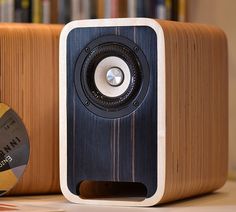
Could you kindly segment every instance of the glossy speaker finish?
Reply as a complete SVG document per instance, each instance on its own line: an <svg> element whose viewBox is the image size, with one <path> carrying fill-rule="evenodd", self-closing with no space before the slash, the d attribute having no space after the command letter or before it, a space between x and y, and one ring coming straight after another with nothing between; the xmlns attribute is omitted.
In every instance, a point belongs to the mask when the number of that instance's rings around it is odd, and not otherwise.
<svg viewBox="0 0 236 212"><path fill-rule="evenodd" d="M180 23L139 18L133 19L115 19L75 21L66 25L62 32L60 40L60 180L63 193L71 202L91 204L134 206L149 206L213 191L224 184L227 174L227 147L228 143L227 92L228 83L227 60L227 43L224 33L217 28L204 25ZM120 108L116 111L108 110L103 113L97 112L93 103L82 95L76 84L81 82L77 80L75 72L79 70L75 68L79 58L93 48L87 48L91 42L102 37L111 35L121 36L135 44L131 49L136 55L139 50L145 56L148 66L142 66L142 73L148 74L147 89L143 94L143 98L138 99L138 95L133 98L130 104L121 109L129 108L127 113L119 113ZM120 182L123 189L128 186L127 182L143 183L147 190L146 196L136 201L132 196L115 199L111 192L109 198L98 197L88 198L91 193L99 193L110 190L108 186L104 188L104 182ZM90 194L86 197L79 194L83 190ZM108 116L109 113L115 113L115 116ZM96 182L103 182L98 185Z"/></svg>

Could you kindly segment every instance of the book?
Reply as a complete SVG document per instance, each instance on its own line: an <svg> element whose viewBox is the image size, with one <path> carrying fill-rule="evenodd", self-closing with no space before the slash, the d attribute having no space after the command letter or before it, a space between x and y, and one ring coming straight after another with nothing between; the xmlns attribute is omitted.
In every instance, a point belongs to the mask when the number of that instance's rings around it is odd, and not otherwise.
<svg viewBox="0 0 236 212"><path fill-rule="evenodd" d="M41 6L42 8L41 1L39 0L32 0L32 22L35 23L40 23L42 22L41 11Z"/></svg>
<svg viewBox="0 0 236 212"><path fill-rule="evenodd" d="M98 18L98 10L97 12L98 8L98 1L96 0L90 0L90 10L91 8L90 14L90 18L94 19Z"/></svg>
<svg viewBox="0 0 236 212"><path fill-rule="evenodd" d="M137 9L137 15L136 13L137 17L145 17L145 8L144 10L145 6L145 2L142 0L137 0L137 6L136 11Z"/></svg>
<svg viewBox="0 0 236 212"><path fill-rule="evenodd" d="M172 8L171 10L172 6L172 0L165 0L166 14L166 19L170 20L171 18L171 14Z"/></svg>
<svg viewBox="0 0 236 212"><path fill-rule="evenodd" d="M14 0L1 0L0 3L0 21L3 22L13 22L14 20Z"/></svg>
<svg viewBox="0 0 236 212"><path fill-rule="evenodd" d="M144 17L173 20L178 21L186 21L186 0L0 0L0 22L22 22L45 23L67 23L72 20L100 18L109 18L132 17Z"/></svg>
<svg viewBox="0 0 236 212"><path fill-rule="evenodd" d="M118 8L118 16L116 16L120 18L127 17L127 8L128 10L127 5L127 0L119 0L119 3L117 4Z"/></svg>
<svg viewBox="0 0 236 212"><path fill-rule="evenodd" d="M14 0L9 0L7 1L6 2L6 21L9 22L13 22L14 20Z"/></svg>
<svg viewBox="0 0 236 212"><path fill-rule="evenodd" d="M179 4L178 0L172 0L171 5L171 20L178 21L178 16L179 8Z"/></svg>
<svg viewBox="0 0 236 212"><path fill-rule="evenodd" d="M21 0L21 5L22 11L21 15L22 21L20 22L32 22L32 0Z"/></svg>
<svg viewBox="0 0 236 212"><path fill-rule="evenodd" d="M111 18L111 0L104 0L104 18Z"/></svg>
<svg viewBox="0 0 236 212"><path fill-rule="evenodd" d="M97 17L100 18L104 18L104 8L105 10L104 5L104 0L98 0L97 3Z"/></svg>
<svg viewBox="0 0 236 212"><path fill-rule="evenodd" d="M71 21L71 1L65 0L58 0L58 23L63 23L63 24L67 23Z"/></svg>
<svg viewBox="0 0 236 212"><path fill-rule="evenodd" d="M144 13L145 17L151 18L155 18L155 12L156 6L155 8L156 4L156 1L158 0L147 0L146 2L145 0L144 9Z"/></svg>
<svg viewBox="0 0 236 212"><path fill-rule="evenodd" d="M91 6L90 8L91 4L91 0L85 0L87 1L82 0L82 8L81 13L82 11L81 18L82 19L89 19L90 18Z"/></svg>
<svg viewBox="0 0 236 212"><path fill-rule="evenodd" d="M5 11L6 7L6 1L4 0L0 0L0 21L3 22L5 21L6 17Z"/></svg>
<svg viewBox="0 0 236 212"><path fill-rule="evenodd" d="M135 0L128 0L128 6L127 4L128 10L128 17L136 17L137 15L137 1Z"/></svg>
<svg viewBox="0 0 236 212"><path fill-rule="evenodd" d="M81 0L71 0L71 20L88 19L92 18L96 18L97 16L97 0L85 0L87 1Z"/></svg>
<svg viewBox="0 0 236 212"><path fill-rule="evenodd" d="M32 22L31 13L31 0L15 0L14 11L15 9L14 14L14 22L23 23L27 23Z"/></svg>
<svg viewBox="0 0 236 212"><path fill-rule="evenodd" d="M50 11L50 0L42 0L42 23L50 23L51 14L50 13L51 9Z"/></svg>
<svg viewBox="0 0 236 212"><path fill-rule="evenodd" d="M51 0L50 3L50 17L51 15L50 19L50 22L53 23L58 23L58 0Z"/></svg>
<svg viewBox="0 0 236 212"><path fill-rule="evenodd" d="M178 16L178 21L184 22L186 19L186 0L179 0Z"/></svg>
<svg viewBox="0 0 236 212"><path fill-rule="evenodd" d="M118 5L122 2L119 0L110 0L111 2L111 6L110 11L111 9L110 17L113 18L118 18L119 16L119 9L120 5Z"/></svg>
<svg viewBox="0 0 236 212"><path fill-rule="evenodd" d="M82 4L81 0L71 0L71 20L79 20L81 17L81 8Z"/></svg>
<svg viewBox="0 0 236 212"><path fill-rule="evenodd" d="M14 4L15 9L14 7L15 11L14 18L15 22L22 22L22 14L21 16L22 11L21 4L21 0L15 0L15 6Z"/></svg>
<svg viewBox="0 0 236 212"><path fill-rule="evenodd" d="M155 18L161 19L165 19L167 18L166 9L165 0L156 0L155 11Z"/></svg>

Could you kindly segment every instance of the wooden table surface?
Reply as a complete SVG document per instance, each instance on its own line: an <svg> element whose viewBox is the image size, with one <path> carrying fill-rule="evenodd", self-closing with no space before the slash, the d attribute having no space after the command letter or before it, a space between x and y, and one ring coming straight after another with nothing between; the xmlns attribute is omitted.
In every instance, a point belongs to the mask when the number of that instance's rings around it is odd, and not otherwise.
<svg viewBox="0 0 236 212"><path fill-rule="evenodd" d="M177 211L190 212L210 211L219 212L236 212L236 182L228 181L223 188L212 194L202 196L197 198L193 198L159 206L147 208L127 207L109 207L99 206L79 205L70 203L61 195L39 196L10 197L0 197L0 211L42 211L42 212L49 211L72 211L87 212L91 211L102 212L108 212L131 211L139 212L144 211L169 212L179 212Z"/></svg>

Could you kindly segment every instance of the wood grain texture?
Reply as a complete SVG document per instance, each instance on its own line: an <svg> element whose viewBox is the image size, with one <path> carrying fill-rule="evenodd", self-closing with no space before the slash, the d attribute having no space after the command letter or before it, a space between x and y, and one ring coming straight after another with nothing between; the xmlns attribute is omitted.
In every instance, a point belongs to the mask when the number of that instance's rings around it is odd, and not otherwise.
<svg viewBox="0 0 236 212"><path fill-rule="evenodd" d="M225 35L220 29L204 25L178 23L174 22L158 21L163 29L165 38L166 70L166 175L165 192L161 202L174 200L210 192L222 186L227 178L228 156L228 78L227 55L227 43Z"/></svg>
<svg viewBox="0 0 236 212"><path fill-rule="evenodd" d="M59 192L58 161L58 82L58 42L61 26L54 25L0 24L0 101L6 103L16 111L23 120L28 132L30 141L30 156L29 163L23 176L20 181L9 194L35 194Z"/></svg>

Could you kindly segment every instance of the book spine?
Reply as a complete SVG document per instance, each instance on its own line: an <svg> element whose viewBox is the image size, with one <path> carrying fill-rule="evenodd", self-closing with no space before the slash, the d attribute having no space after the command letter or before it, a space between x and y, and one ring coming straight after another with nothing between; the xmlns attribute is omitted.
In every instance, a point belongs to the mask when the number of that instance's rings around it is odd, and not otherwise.
<svg viewBox="0 0 236 212"><path fill-rule="evenodd" d="M13 22L14 20L14 0L10 0L6 1L6 22Z"/></svg>
<svg viewBox="0 0 236 212"><path fill-rule="evenodd" d="M31 22L31 0L21 0L21 10L22 8L21 17L21 22Z"/></svg>
<svg viewBox="0 0 236 212"><path fill-rule="evenodd" d="M71 1L65 0L59 0L58 3L58 21L59 23L63 23L63 24L67 23L71 21Z"/></svg>
<svg viewBox="0 0 236 212"><path fill-rule="evenodd" d="M172 6L172 0L165 0L166 14L166 19L170 20L171 18L171 14L172 8L171 10Z"/></svg>
<svg viewBox="0 0 236 212"><path fill-rule="evenodd" d="M118 1L120 0L110 0L111 2L111 18L118 18L119 16L119 5L120 7L119 2L120 4L122 3Z"/></svg>
<svg viewBox="0 0 236 212"><path fill-rule="evenodd" d="M41 23L42 19L41 14L41 0L33 0L32 5L33 3L32 8L32 14L33 12L32 17L32 22L35 23Z"/></svg>
<svg viewBox="0 0 236 212"><path fill-rule="evenodd" d="M42 0L42 23L50 23L50 16L51 18L50 9L50 0Z"/></svg>
<svg viewBox="0 0 236 212"><path fill-rule="evenodd" d="M185 20L186 22L186 0L179 0L179 6L178 17L178 21L184 22Z"/></svg>
<svg viewBox="0 0 236 212"><path fill-rule="evenodd" d="M97 17L100 18L104 18L104 8L105 10L104 5L104 0L99 0L97 3L97 9L98 7L97 12Z"/></svg>
<svg viewBox="0 0 236 212"><path fill-rule="evenodd" d="M144 13L145 17L154 18L155 16L155 10L156 0L147 0L149 1L145 1L144 6Z"/></svg>
<svg viewBox="0 0 236 212"><path fill-rule="evenodd" d="M2 5L3 1L1 0L0 1L0 22L4 21L2 19Z"/></svg>
<svg viewBox="0 0 236 212"><path fill-rule="evenodd" d="M166 13L166 9L165 0L156 0L155 11L155 17L159 19L166 19L167 17Z"/></svg>
<svg viewBox="0 0 236 212"><path fill-rule="evenodd" d="M137 1L135 0L128 0L128 17L136 17L137 15Z"/></svg>
<svg viewBox="0 0 236 212"><path fill-rule="evenodd" d="M15 22L22 22L22 18L20 17L22 17L21 12L22 14L21 1L22 0L15 0L15 6L14 4L15 9L15 13L14 16Z"/></svg>
<svg viewBox="0 0 236 212"><path fill-rule="evenodd" d="M59 13L58 8L58 1L60 0L51 0L50 3L50 9L51 7L50 15L51 13L50 22L53 23L58 23L58 14L59 16L58 11Z"/></svg>
<svg viewBox="0 0 236 212"><path fill-rule="evenodd" d="M73 20L77 20L81 19L81 0L72 0L71 3L71 19Z"/></svg>
<svg viewBox="0 0 236 212"><path fill-rule="evenodd" d="M127 11L128 13L127 0L119 0L118 4L117 2L118 12L118 16L116 17L127 17L128 14Z"/></svg>
<svg viewBox="0 0 236 212"><path fill-rule="evenodd" d="M104 0L104 17L107 18L111 18L111 0Z"/></svg>
<svg viewBox="0 0 236 212"><path fill-rule="evenodd" d="M64 23L65 21L64 17L65 19L65 11L64 4L64 0L58 0L58 23Z"/></svg>
<svg viewBox="0 0 236 212"><path fill-rule="evenodd" d="M86 1L83 0L82 3L82 13L83 11L82 16L81 18L84 19L89 19L90 17L90 12L91 8L89 7L91 6L90 2L91 4L90 0L86 0Z"/></svg>
<svg viewBox="0 0 236 212"><path fill-rule="evenodd" d="M178 17L179 7L179 1L177 0L172 0L171 15L171 20L176 21L178 21Z"/></svg>
<svg viewBox="0 0 236 212"><path fill-rule="evenodd" d="M30 13L31 15L31 10L30 6L31 8L30 0L15 0L14 11L14 21L17 22L22 22L24 23L31 22L31 18Z"/></svg>
<svg viewBox="0 0 236 212"><path fill-rule="evenodd" d="M94 19L98 18L97 11L98 5L98 1L96 0L90 0L90 7L91 9L90 14L90 18Z"/></svg>
<svg viewBox="0 0 236 212"><path fill-rule="evenodd" d="M145 5L143 0L137 0L137 17L145 17Z"/></svg>
<svg viewBox="0 0 236 212"><path fill-rule="evenodd" d="M65 16L64 17L64 23L67 23L71 21L71 1L65 0L64 3Z"/></svg>
<svg viewBox="0 0 236 212"><path fill-rule="evenodd" d="M0 10L1 20L2 22L6 22L6 0L2 0L1 3L1 12Z"/></svg>

